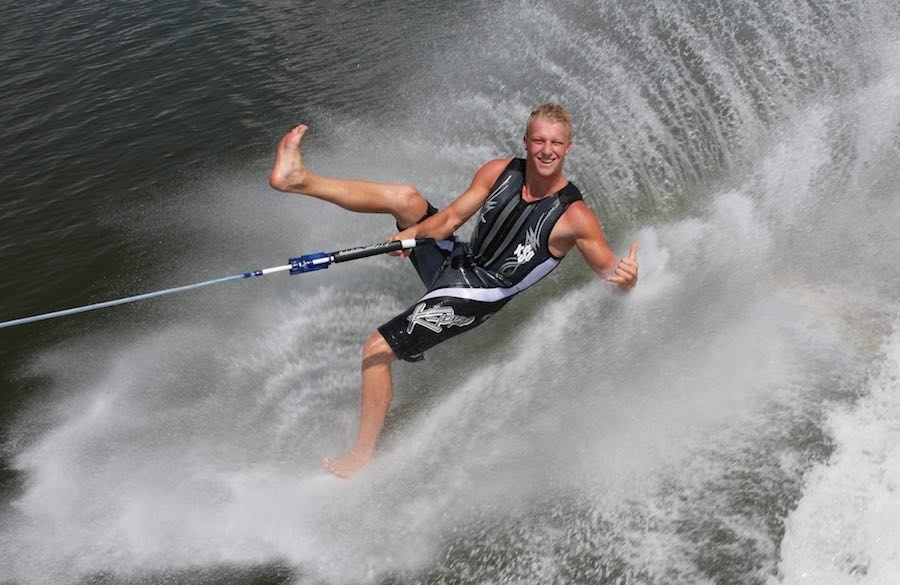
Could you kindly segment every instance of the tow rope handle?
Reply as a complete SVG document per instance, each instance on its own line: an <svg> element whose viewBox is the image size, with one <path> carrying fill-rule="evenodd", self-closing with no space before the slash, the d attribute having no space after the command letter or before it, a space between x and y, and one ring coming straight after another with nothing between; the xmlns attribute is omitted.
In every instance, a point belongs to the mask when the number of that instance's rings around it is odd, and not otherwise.
<svg viewBox="0 0 900 585"><path fill-rule="evenodd" d="M327 253L315 253L289 259L290 267L290 274L293 275L327 268L333 263L338 263L401 250L410 249L423 245L435 244L435 240L431 238L418 238L386 242Z"/></svg>

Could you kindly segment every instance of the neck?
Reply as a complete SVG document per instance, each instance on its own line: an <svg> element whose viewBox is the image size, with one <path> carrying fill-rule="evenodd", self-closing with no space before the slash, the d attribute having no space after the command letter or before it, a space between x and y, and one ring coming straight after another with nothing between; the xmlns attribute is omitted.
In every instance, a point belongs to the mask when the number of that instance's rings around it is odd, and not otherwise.
<svg viewBox="0 0 900 585"><path fill-rule="evenodd" d="M526 166L526 171L525 184L523 188L523 195L526 200L538 200L553 194L565 187L568 181L562 172L546 177L539 176L535 171L529 173Z"/></svg>

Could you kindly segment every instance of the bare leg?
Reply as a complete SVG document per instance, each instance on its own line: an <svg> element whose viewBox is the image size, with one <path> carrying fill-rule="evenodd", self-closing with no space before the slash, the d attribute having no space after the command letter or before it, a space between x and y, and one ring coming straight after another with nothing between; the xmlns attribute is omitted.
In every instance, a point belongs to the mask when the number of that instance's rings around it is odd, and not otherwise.
<svg viewBox="0 0 900 585"><path fill-rule="evenodd" d="M326 458L322 462L331 472L340 477L349 478L371 460L372 456L392 399L392 381L390 365L396 356L379 332L375 332L364 345L362 365L362 391L360 425L355 445L349 453L342 458L334 460Z"/></svg>
<svg viewBox="0 0 900 585"><path fill-rule="evenodd" d="M276 160L270 175L270 185L280 191L308 195L328 201L351 211L371 213L386 213L392 215L398 224L406 228L418 222L427 211L428 204L413 185L380 183L360 180L331 178L312 173L302 162L301 141L308 128L300 124L284 136L278 144ZM335 475L346 478L350 477L371 460L392 399L392 382L390 364L395 358L393 351L381 335L375 332L366 343L363 349L361 414L359 430L355 445L349 453L340 459L324 459L323 463Z"/></svg>
<svg viewBox="0 0 900 585"><path fill-rule="evenodd" d="M427 211L427 203L414 186L406 184L392 184L350 179L336 179L315 174L303 165L300 143L308 128L304 125L299 125L284 136L278 144L276 160L270 175L270 186L280 191L308 195L329 201L351 211L373 213L390 213L401 226L408 227L418 222Z"/></svg>

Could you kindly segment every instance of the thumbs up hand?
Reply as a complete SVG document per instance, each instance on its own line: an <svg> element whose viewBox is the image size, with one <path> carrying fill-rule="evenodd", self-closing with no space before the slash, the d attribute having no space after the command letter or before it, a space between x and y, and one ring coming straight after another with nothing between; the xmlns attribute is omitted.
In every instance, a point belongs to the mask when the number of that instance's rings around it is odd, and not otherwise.
<svg viewBox="0 0 900 585"><path fill-rule="evenodd" d="M628 255L620 259L613 273L606 277L607 281L618 284L623 288L629 289L634 287L637 283L638 271L637 253L639 246L639 242L632 242Z"/></svg>

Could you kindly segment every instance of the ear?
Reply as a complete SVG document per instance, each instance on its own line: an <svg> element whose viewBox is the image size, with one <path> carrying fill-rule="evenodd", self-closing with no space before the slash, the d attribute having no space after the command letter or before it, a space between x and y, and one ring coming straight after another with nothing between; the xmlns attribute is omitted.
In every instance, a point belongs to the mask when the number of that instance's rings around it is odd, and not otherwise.
<svg viewBox="0 0 900 585"><path fill-rule="evenodd" d="M572 143L574 142L570 139L566 148L565 154L568 155L572 148L574 143Z"/></svg>
<svg viewBox="0 0 900 585"><path fill-rule="evenodd" d="M526 152L527 152L528 148L528 136L527 131L523 136L523 145Z"/></svg>

